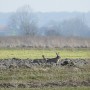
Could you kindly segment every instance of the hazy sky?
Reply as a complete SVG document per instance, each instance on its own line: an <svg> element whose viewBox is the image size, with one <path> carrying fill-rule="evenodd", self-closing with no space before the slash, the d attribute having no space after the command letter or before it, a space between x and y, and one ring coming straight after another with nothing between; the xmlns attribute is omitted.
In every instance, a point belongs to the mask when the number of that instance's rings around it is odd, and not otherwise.
<svg viewBox="0 0 90 90"><path fill-rule="evenodd" d="M18 10L16 9L18 8L25 5L30 5L32 8L34 12L53 12L56 11L54 12L63 11L69 11L70 12L75 11L86 12L90 11L90 0L0 0L0 12L10 12Z"/></svg>

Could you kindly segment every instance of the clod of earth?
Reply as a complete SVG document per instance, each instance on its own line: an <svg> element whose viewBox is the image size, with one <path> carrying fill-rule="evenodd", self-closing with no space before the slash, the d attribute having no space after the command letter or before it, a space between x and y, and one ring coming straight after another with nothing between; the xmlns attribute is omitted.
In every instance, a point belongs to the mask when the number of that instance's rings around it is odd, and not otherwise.
<svg viewBox="0 0 90 90"><path fill-rule="evenodd" d="M52 65L61 66L81 66L86 65L90 63L90 60L80 59L62 59L57 62L57 58L51 58L46 60L44 59L33 59L35 60L27 59L23 59L14 58L10 59L4 59L6 60L1 59L0 62L0 69L16 68L22 67L29 68L30 68L37 65L47 65L47 66L49 65L54 66Z"/></svg>

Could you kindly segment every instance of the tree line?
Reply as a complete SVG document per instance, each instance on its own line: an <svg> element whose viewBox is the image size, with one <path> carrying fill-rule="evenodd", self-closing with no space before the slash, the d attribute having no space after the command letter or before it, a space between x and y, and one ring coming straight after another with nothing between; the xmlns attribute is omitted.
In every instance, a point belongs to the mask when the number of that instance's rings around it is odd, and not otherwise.
<svg viewBox="0 0 90 90"><path fill-rule="evenodd" d="M37 16L35 16L35 15L30 7L31 6L26 6L19 8L16 12L12 14L9 20L8 25L8 29L12 31L13 31L14 35L23 35L38 36L76 36L81 37L85 36L86 37L90 35L90 27L88 27L88 26L83 20L83 19L78 18L78 17L67 20L61 21L63 22L58 22L52 21L46 25L42 27L38 27L38 23Z"/></svg>

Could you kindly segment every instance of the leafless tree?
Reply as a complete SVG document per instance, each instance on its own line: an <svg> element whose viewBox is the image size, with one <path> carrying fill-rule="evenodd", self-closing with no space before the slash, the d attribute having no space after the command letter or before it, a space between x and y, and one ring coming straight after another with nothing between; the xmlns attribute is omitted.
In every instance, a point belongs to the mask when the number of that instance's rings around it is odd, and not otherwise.
<svg viewBox="0 0 90 90"><path fill-rule="evenodd" d="M45 30L46 28L45 32L45 35L48 36L60 36L61 34L61 27L59 23L58 25L58 23L53 21L52 23L48 24L48 26L46 26Z"/></svg>
<svg viewBox="0 0 90 90"><path fill-rule="evenodd" d="M31 10L30 6L26 5L27 6L24 6L18 9L10 18L9 25L8 24L10 30L11 29L14 33L19 32L19 34L26 35L36 35L37 31L36 32L37 27L36 18L33 12L32 13L32 8Z"/></svg>

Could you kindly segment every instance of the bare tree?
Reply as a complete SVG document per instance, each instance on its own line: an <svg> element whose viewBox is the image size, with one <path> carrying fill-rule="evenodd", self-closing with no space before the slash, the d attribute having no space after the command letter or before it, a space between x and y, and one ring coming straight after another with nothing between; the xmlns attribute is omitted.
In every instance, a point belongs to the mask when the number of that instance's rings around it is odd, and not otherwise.
<svg viewBox="0 0 90 90"><path fill-rule="evenodd" d="M37 31L36 32L37 28L36 18L34 14L35 13L33 13L31 8L28 6L24 6L20 8L11 16L9 24L9 29L13 30L13 32L19 32L19 34L26 35L36 35Z"/></svg>
<svg viewBox="0 0 90 90"><path fill-rule="evenodd" d="M62 35L66 36L70 36L81 37L85 37L89 36L90 30L90 29L85 22L81 19L76 17L77 18L71 18L73 19L66 20L62 22L62 33L61 31Z"/></svg>
<svg viewBox="0 0 90 90"><path fill-rule="evenodd" d="M51 22L47 25L45 29L47 29L45 31L45 35L48 36L61 36L61 27L59 23L54 21Z"/></svg>

